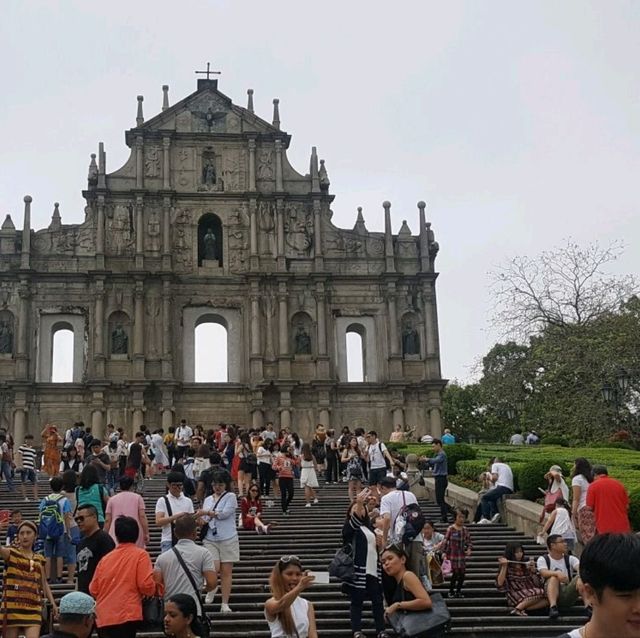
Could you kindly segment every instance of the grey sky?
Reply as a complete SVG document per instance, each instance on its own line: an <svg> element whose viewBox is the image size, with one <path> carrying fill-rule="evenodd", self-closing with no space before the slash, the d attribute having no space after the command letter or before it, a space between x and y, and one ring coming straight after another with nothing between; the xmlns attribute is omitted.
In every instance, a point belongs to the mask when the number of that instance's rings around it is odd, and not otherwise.
<svg viewBox="0 0 640 638"><path fill-rule="evenodd" d="M33 195L33 223L38 228L48 225L55 200L60 202L64 224L81 222L89 154L104 140L109 172L121 166L128 155L122 131L135 125L136 94L143 94L146 119L161 110L161 84L169 84L171 104L195 90L195 71L209 61L222 72L219 88L235 102L246 106L246 88L254 88L256 112L269 121L274 97L280 98L282 128L294 136L287 156L298 171L307 172L312 144L326 161L334 194L334 222L351 228L359 205L363 206L368 229L383 230L382 200L391 200L395 233L404 219L417 232L417 201L424 198L441 250L438 260L441 343L444 376L469 378L471 364L489 348L495 337L486 330L490 305L486 271L513 254L534 254L571 236L580 243L624 239L628 248L616 267L622 272L638 272L640 141L640 3L636 2L360 2L180 2L4 2L0 30L0 67L3 89L0 123L0 213L11 212L17 227L22 225L22 196Z"/></svg>

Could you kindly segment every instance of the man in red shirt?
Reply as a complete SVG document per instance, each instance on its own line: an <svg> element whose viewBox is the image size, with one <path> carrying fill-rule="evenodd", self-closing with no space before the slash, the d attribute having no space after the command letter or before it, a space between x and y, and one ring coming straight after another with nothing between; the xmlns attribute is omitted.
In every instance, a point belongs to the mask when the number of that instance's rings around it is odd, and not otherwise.
<svg viewBox="0 0 640 638"><path fill-rule="evenodd" d="M587 494L587 505L594 511L597 534L612 533L627 533L632 530L628 516L629 498L622 483L608 476L608 471L605 466L595 465L593 469L594 481L589 487Z"/></svg>

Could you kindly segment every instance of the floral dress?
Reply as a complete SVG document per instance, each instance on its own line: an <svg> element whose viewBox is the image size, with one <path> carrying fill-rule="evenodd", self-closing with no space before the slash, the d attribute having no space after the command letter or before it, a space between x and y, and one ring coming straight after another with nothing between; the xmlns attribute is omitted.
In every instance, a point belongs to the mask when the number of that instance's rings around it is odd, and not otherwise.
<svg viewBox="0 0 640 638"><path fill-rule="evenodd" d="M537 601L545 598L543 583L539 575L531 572L526 564L509 564L507 570L505 581L502 587L498 586L498 590L506 593L507 601L510 607L515 607L524 601Z"/></svg>

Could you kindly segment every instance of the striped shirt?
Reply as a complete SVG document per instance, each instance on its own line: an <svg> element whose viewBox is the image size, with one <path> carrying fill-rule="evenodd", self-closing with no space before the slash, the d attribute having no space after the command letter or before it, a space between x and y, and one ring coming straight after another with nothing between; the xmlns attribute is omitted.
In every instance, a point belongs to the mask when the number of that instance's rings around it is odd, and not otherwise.
<svg viewBox="0 0 640 638"><path fill-rule="evenodd" d="M34 554L30 560L20 550L11 547L9 559L5 565L6 570L5 577L5 605L6 617L8 626L27 626L40 623L42 606L42 574L45 558L39 554Z"/></svg>
<svg viewBox="0 0 640 638"><path fill-rule="evenodd" d="M35 469L35 461L37 452L35 448L25 445L21 445L18 450L21 456L22 460L22 469Z"/></svg>

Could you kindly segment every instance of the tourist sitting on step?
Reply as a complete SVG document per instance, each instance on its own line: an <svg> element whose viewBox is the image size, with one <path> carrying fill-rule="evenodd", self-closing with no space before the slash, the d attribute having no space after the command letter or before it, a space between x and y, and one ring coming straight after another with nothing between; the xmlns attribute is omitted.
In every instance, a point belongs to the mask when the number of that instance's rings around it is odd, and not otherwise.
<svg viewBox="0 0 640 638"><path fill-rule="evenodd" d="M517 542L507 543L504 554L497 559L500 566L496 580L496 584L499 591L505 592L508 604L512 609L510 615L527 616L527 610L542 609L549 605L544 591L543 582L536 569L535 561L526 557L522 544Z"/></svg>
<svg viewBox="0 0 640 638"><path fill-rule="evenodd" d="M384 550L381 556L381 561L384 572L396 581L396 586L393 601L385 608L384 615L388 618L399 612L416 612L431 609L432 605L431 598L418 577L406 568L407 555L403 549L395 545L391 545ZM378 635L378 638L386 638L396 634L385 631Z"/></svg>
<svg viewBox="0 0 640 638"><path fill-rule="evenodd" d="M586 546L581 555L580 564L581 595L585 603L592 611L590 620L582 627L561 635L557 638L640 638L640 537L632 534L605 533L594 537Z"/></svg>
<svg viewBox="0 0 640 638"><path fill-rule="evenodd" d="M232 489L230 475L226 470L222 470L213 477L213 494L206 498L198 515L202 517L206 525L203 545L213 556L216 571L220 577L222 601L220 611L229 614L232 610L229 605L232 583L233 563L240 561L240 551L236 520L237 498ZM205 600L209 604L213 602L213 592L209 592Z"/></svg>
<svg viewBox="0 0 640 638"><path fill-rule="evenodd" d="M549 616L553 620L560 616L560 611L568 609L578 602L579 596L577 585L580 562L577 557L568 554L565 540L560 534L551 534L547 539L548 553L539 557L537 561L538 572L545 582L544 587L550 607Z"/></svg>
<svg viewBox="0 0 640 638"><path fill-rule="evenodd" d="M242 498L240 503L242 528L245 530L254 530L259 534L269 534L272 524L267 524L262 521L262 504L260 490L258 486L254 484L250 488L247 496Z"/></svg>
<svg viewBox="0 0 640 638"><path fill-rule="evenodd" d="M498 523L500 515L497 504L503 496L514 493L514 484L513 473L509 465L500 461L499 457L495 457L490 464L491 480L494 486L481 497L482 517L478 523L482 524Z"/></svg>
<svg viewBox="0 0 640 638"><path fill-rule="evenodd" d="M318 638L316 626L315 611L312 603L299 595L312 584L316 578L304 571L300 559L296 556L291 555L281 557L272 570L269 580L270 589L272 596L265 602L265 615L270 631L271 638L285 638L294 636L298 638Z"/></svg>
<svg viewBox="0 0 640 638"><path fill-rule="evenodd" d="M364 638L362 631L362 608L365 598L371 602L376 631L378 636L384 636L384 620L382 586L380 576L380 563L377 550L384 545L381 529L378 535L372 525L366 505L369 489L365 488L359 492L349 508L342 530L342 538L344 545L353 545L354 580L342 582L342 590L350 599L350 621L353 638Z"/></svg>

